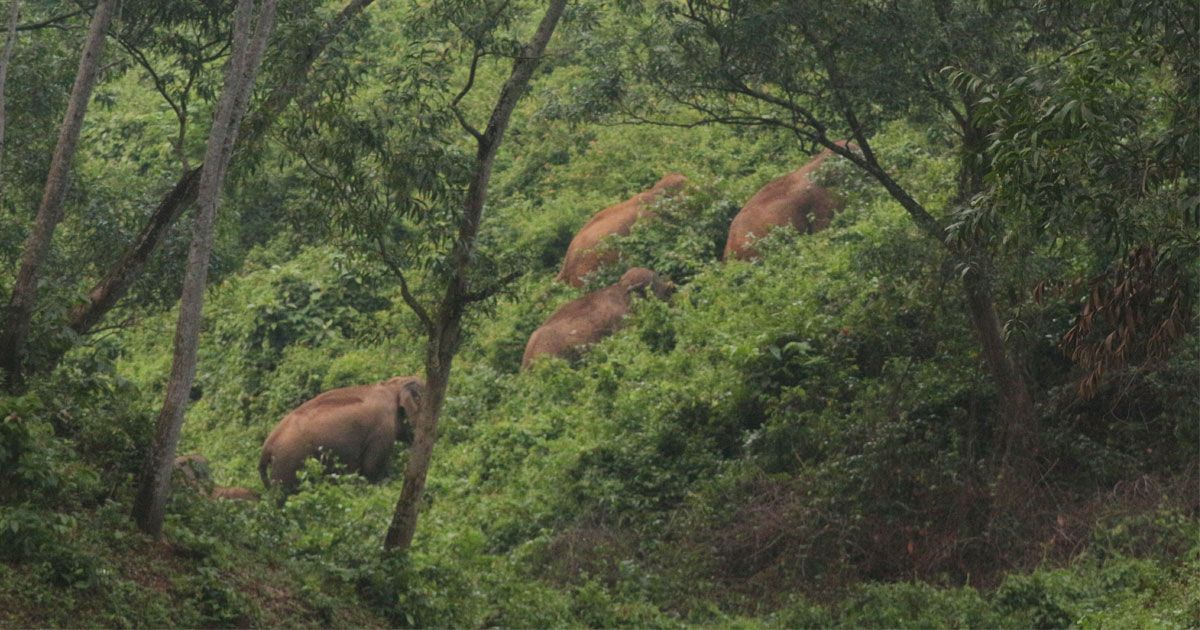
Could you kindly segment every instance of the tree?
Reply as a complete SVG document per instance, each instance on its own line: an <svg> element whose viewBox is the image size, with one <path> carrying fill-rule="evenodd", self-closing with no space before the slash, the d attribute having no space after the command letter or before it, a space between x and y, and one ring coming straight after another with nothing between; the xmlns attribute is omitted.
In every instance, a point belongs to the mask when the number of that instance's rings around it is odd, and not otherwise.
<svg viewBox="0 0 1200 630"><path fill-rule="evenodd" d="M187 265L175 339L173 363L164 403L156 424L155 438L146 459L133 509L133 517L143 531L154 536L161 533L173 462L190 389L194 378L204 293L213 241L213 228L222 185L233 151L239 126L246 109L274 22L277 0L263 0L255 16L254 0L239 0L235 11L232 52L207 144L204 164L197 187L198 210Z"/></svg>
<svg viewBox="0 0 1200 630"><path fill-rule="evenodd" d="M1070 24L1059 47L1066 52L1037 60L1000 80L966 73L957 77L980 96L979 116L991 130L988 139L991 166L980 201L964 216L963 225L973 233L1004 233L1000 250L1020 258L1056 241L1079 243L1088 272L1085 278L1040 277L1039 298L1049 289L1078 305L1079 312L1062 339L1062 348L1078 368L1076 392L1084 402L1119 376L1162 360L1193 325L1200 244L1200 191L1200 59L1194 53L1200 43L1200 7L1191 2L1151 2L1143 0L1111 0L1070 5ZM1073 279L1077 288L1066 290Z"/></svg>
<svg viewBox="0 0 1200 630"><path fill-rule="evenodd" d="M197 197L202 165L188 170L165 193L138 234L107 271L87 292L87 299L71 309L66 323L76 334L85 335L108 314L127 293L178 220ZM278 74L279 81L256 108L248 114L237 137L236 151L252 153L275 122L302 91L311 76L314 65L329 46L373 0L351 0L328 24L283 64ZM59 357L51 357L44 368L53 365Z"/></svg>
<svg viewBox="0 0 1200 630"><path fill-rule="evenodd" d="M472 126L456 107L472 88L482 51L476 39L467 83L450 105L462 127L475 140L476 152L460 214L456 221L457 232L449 252L442 296L429 310L412 293L399 266L392 267L400 280L404 299L420 320L427 335L425 359L426 395L414 424L414 434L402 488L384 543L385 550L403 551L409 548L415 533L422 495L437 433L437 426L449 384L452 363L461 341L464 316L469 305L488 297L496 288L481 289L472 286L470 279L473 270L476 242L482 220L493 163L518 101L525 92L564 10L567 0L550 0L547 9L530 41L518 51L510 75L500 90L485 128L481 131Z"/></svg>
<svg viewBox="0 0 1200 630"><path fill-rule="evenodd" d="M1023 369L1007 344L994 297L996 273L986 244L954 229L954 218L978 198L989 165L984 156L986 129L977 114L976 97L948 79L941 71L949 65L999 77L1039 42L1025 7L993 7L969 3L847 3L763 2L730 3L691 0L678 4L660 4L660 22L648 28L631 64L637 76L654 86L654 95L625 95L625 115L631 121L682 125L715 124L773 127L790 131L806 146L818 145L842 156L879 183L903 207L921 233L944 249L961 273L964 303L1000 401L1000 468L1007 478L1032 479L1036 451L1037 419L1033 397ZM961 162L956 194L949 207L931 208L908 192L871 147L871 133L883 122L931 112L952 126ZM687 118L670 118L629 103L666 101L692 113ZM853 140L856 149L837 144L842 138Z"/></svg>
<svg viewBox="0 0 1200 630"><path fill-rule="evenodd" d="M210 66L227 55L229 51L228 22L223 19L228 8L222 4L200 3L189 0L160 0L153 3L140 3L126 7L122 15L123 28L112 34L113 39L145 73L159 94L171 109L177 120L177 133L172 143L183 176L191 170L186 141L192 100L195 95L215 92L216 86L206 85ZM157 67L156 59L165 59L164 67Z"/></svg>
<svg viewBox="0 0 1200 630"><path fill-rule="evenodd" d="M70 171L90 97L99 73L106 32L120 0L101 0L95 8L68 105L33 228L25 243L18 273L5 315L0 343L0 369L4 370L7 387L11 390L21 389L24 381L23 366L26 343L36 302L41 268L49 250L55 229L62 218Z"/></svg>
<svg viewBox="0 0 1200 630"><path fill-rule="evenodd" d="M6 110L5 87L7 83L8 68L11 61L13 48L16 40L16 29L18 24L21 4L20 0L10 0L9 7L9 19L3 52L0 56L0 191L3 190L2 178L3 174L3 167L2 162L3 158L5 131L7 125Z"/></svg>

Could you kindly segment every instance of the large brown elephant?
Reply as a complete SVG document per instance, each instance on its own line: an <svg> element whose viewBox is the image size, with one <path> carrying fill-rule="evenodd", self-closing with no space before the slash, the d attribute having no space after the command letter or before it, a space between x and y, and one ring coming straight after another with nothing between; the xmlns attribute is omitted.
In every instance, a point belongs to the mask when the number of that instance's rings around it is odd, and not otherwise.
<svg viewBox="0 0 1200 630"><path fill-rule="evenodd" d="M618 329L629 310L634 296L646 296L649 291L660 299L667 300L674 289L673 284L660 278L656 273L648 269L639 267L629 269L616 284L588 294L563 305L540 327L529 338L522 361L522 369L528 368L535 358L542 355L549 355L567 358L576 356L584 346L598 342Z"/></svg>
<svg viewBox="0 0 1200 630"><path fill-rule="evenodd" d="M360 473L372 482L378 482L384 475L396 440L411 433L409 424L419 411L424 392L424 382L417 377L405 376L370 385L346 387L327 391L306 402L285 416L265 441L259 466L259 472L265 486L280 482L288 492L294 490L297 484L296 474L308 457L332 456L350 472Z"/></svg>
<svg viewBox="0 0 1200 630"><path fill-rule="evenodd" d="M731 223L724 253L724 260L738 259L745 260L756 258L758 253L753 246L753 241L764 236L774 228L789 225L801 232L810 234L827 228L835 212L842 208L843 201L830 191L814 182L811 175L834 153L827 148L809 162L797 170L772 181L758 191L745 205ZM846 146L845 141L838 141L839 146Z"/></svg>
<svg viewBox="0 0 1200 630"><path fill-rule="evenodd" d="M598 247L605 238L615 235L627 235L635 221L655 214L646 208L659 198L678 190L688 181L680 173L672 173L663 177L651 188L627 200L609 207L594 215L573 238L567 250L562 269L556 279L576 287L583 286L583 277L618 259L618 251L596 251Z"/></svg>

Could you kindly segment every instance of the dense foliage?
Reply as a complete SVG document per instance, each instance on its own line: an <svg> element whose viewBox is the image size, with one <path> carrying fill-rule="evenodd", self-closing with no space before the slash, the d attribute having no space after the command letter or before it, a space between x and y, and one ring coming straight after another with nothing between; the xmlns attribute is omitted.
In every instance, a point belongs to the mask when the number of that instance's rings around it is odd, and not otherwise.
<svg viewBox="0 0 1200 630"><path fill-rule="evenodd" d="M268 490L260 502L216 501L177 475L161 540L136 531L128 515L171 365L171 342L190 231L184 214L105 322L82 334L64 323L179 178L199 162L226 53L229 1L129 4L117 20L76 163L65 218L54 239L31 336L28 389L0 394L0 626L303 626L1192 627L1200 617L1200 325L1200 161L1197 122L1197 10L1192 2L982 3L831 3L572 2L497 155L472 278L486 284L514 271L520 275L468 311L413 548L402 554L381 551L408 454L399 446L383 484L307 465L297 495ZM262 489L257 466L262 442L285 413L324 390L423 371L424 327L400 293L398 264L420 300L437 296L474 145L457 120L483 121L543 3L441 1L369 5L323 53L295 101L235 153L220 215L197 370L179 452L205 455L215 484ZM91 6L27 0L8 78L8 136L0 201L0 292L9 295L82 42L81 26ZM761 185L806 163L819 143L797 104L832 122L821 134L862 134L883 174L944 225L949 245L938 244L876 172L848 159L830 160L817 176L845 202L827 231L770 233L756 262L719 261L730 220ZM613 282L631 265L654 269L679 287L671 301L638 300L624 327L576 360L547 359L519 370L528 337L559 305ZM961 284L970 263L987 270L1007 349L1029 384L1036 411L1030 485L1017 506L998 491L1015 463L1006 459L1005 397L990 374ZM572 235L596 212L647 188L669 171L684 173L689 185L608 246L622 255L578 290L553 281ZM283 3L248 124L296 59L345 2ZM832 84L818 43L837 40L836 61L855 80Z"/></svg>

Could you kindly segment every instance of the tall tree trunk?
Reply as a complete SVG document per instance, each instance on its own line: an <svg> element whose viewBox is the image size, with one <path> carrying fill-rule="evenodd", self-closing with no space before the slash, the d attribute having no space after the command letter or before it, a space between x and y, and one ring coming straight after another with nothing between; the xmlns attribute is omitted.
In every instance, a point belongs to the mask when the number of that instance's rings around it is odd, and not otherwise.
<svg viewBox="0 0 1200 630"><path fill-rule="evenodd" d="M232 54L210 132L198 189L198 210L187 265L174 344L173 364L164 403L157 420L155 438L145 462L132 514L140 529L156 537L160 535L170 483L173 461L184 418L187 396L194 378L204 292L212 246L213 230L221 189L241 119L245 111L274 21L277 0L264 0L254 20L254 0L239 0L236 10Z"/></svg>
<svg viewBox="0 0 1200 630"><path fill-rule="evenodd" d="M170 229L191 203L196 200L201 166L185 173L164 196L132 243L101 280L89 290L87 301L74 307L68 317L68 325L79 335L85 334L105 316L127 292L165 238ZM272 90L260 106L248 114L239 133L238 151L253 151L268 130L303 88L315 62L331 43L361 11L375 0L352 0L343 9L281 75L283 82Z"/></svg>
<svg viewBox="0 0 1200 630"><path fill-rule="evenodd" d="M451 276L436 315L436 321L430 322L426 358L427 401L418 415L401 493L384 541L385 550L402 552L410 547L416 530L421 500L437 434L437 427L449 382L453 359L460 343L462 320L466 308L473 299L468 282L468 275L485 204L494 160L517 103L525 91L565 8L566 0L550 0L548 8L531 40L520 53L492 111L486 130L477 136L478 148L474 170L464 203L464 213L450 257Z"/></svg>
<svg viewBox="0 0 1200 630"><path fill-rule="evenodd" d="M71 164L74 157L90 97L97 78L107 30L119 0L100 0L95 9L49 171L33 229L25 242L20 266L6 314L3 334L0 338L0 367L4 370L8 389L17 390L23 387L23 367L26 344L37 296L38 279L56 228L62 217Z"/></svg>
<svg viewBox="0 0 1200 630"><path fill-rule="evenodd" d="M3 192L3 158L5 142L5 133L7 125L6 108L6 88L8 71L16 38L16 29L19 19L21 0L10 0L9 9L9 19L7 25L7 30L3 52L0 58L0 196Z"/></svg>

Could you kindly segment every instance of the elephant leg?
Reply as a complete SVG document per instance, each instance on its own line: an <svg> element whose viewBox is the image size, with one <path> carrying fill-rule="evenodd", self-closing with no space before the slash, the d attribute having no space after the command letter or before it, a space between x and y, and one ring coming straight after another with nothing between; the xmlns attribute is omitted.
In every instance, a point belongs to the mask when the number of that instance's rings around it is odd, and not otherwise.
<svg viewBox="0 0 1200 630"><path fill-rule="evenodd" d="M374 439L369 442L364 450L362 458L361 473L370 483L379 483L386 475L388 464L391 458L393 442L385 439Z"/></svg>
<svg viewBox="0 0 1200 630"><path fill-rule="evenodd" d="M270 467L270 476L273 481L281 484L288 493L294 492L298 484L297 473L308 453L283 452L277 451L274 455Z"/></svg>

